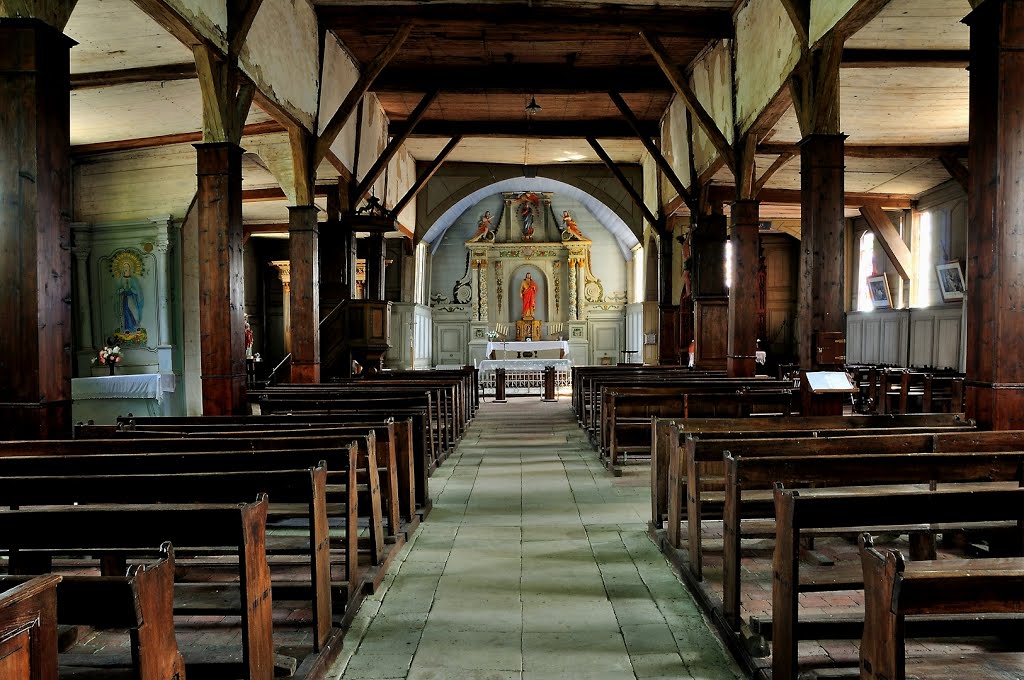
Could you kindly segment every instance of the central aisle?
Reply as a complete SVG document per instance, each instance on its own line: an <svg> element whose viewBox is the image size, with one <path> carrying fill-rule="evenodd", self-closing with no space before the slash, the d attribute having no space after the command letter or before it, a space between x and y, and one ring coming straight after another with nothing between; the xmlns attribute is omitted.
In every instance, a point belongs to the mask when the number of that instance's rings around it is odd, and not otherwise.
<svg viewBox="0 0 1024 680"><path fill-rule="evenodd" d="M644 531L649 508L648 467L639 466L622 478L613 478L601 466L575 422L568 400L553 404L526 397L503 405L485 403L455 453L430 479L434 508L378 593L365 601L347 638L337 671L342 679L604 680L661 678L722 680L741 677L691 598Z"/></svg>

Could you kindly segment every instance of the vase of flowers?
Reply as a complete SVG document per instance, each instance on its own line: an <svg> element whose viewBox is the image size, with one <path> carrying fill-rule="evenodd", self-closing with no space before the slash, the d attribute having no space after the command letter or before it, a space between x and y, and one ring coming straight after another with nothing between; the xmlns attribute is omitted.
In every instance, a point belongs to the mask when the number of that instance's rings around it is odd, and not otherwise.
<svg viewBox="0 0 1024 680"><path fill-rule="evenodd" d="M121 348L117 345L105 345L99 352L97 357L93 361L94 365L97 362L108 367L110 376L115 375L115 368L122 360Z"/></svg>

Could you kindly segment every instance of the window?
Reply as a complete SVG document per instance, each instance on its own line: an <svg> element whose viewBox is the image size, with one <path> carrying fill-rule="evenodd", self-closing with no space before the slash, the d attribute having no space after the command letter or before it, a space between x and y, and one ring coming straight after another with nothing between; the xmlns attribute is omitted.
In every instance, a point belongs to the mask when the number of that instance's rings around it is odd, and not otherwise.
<svg viewBox="0 0 1024 680"><path fill-rule="evenodd" d="M934 237L933 224L933 216L931 212L924 212L920 214L918 233L918 241L914 261L916 288L915 307L926 307L932 304L933 284L935 278L933 248Z"/></svg>
<svg viewBox="0 0 1024 680"><path fill-rule="evenodd" d="M422 242L416 246L414 265L414 302L418 304L427 304L426 277L426 246Z"/></svg>
<svg viewBox="0 0 1024 680"><path fill-rule="evenodd" d="M867 282L867 278L875 274L874 251L875 240L873 232L869 230L863 233L859 242L859 256L857 273L858 277L858 286L857 311L869 311L873 309Z"/></svg>
<svg viewBox="0 0 1024 680"><path fill-rule="evenodd" d="M732 280L733 270L732 245L731 239L725 242L724 258L725 256L725 287L730 289Z"/></svg>

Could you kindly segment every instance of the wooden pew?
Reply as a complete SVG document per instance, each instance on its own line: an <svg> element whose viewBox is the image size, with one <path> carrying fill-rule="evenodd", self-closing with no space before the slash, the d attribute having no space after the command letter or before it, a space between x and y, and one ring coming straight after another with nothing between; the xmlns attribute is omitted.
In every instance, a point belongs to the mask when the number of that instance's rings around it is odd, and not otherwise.
<svg viewBox="0 0 1024 680"><path fill-rule="evenodd" d="M877 551L869 534L863 534L860 539L865 597L864 629L860 651L860 676L862 680L906 680L905 625L907 616L945 614L1024 614L1024 559L1014 558L906 562L898 550ZM928 670L947 673L959 671L963 677L995 677L990 668L979 664L975 657L973 666L948 657L918 660L914 665L915 676L932 677ZM1019 655L999 654L997 665L1001 668L1013 667L1014 672L1003 677L1019 677L1024 671L1024 659ZM991 661L991 653L985 653L985 661Z"/></svg>
<svg viewBox="0 0 1024 680"><path fill-rule="evenodd" d="M739 630L741 622L741 537L773 537L774 505L772 495L773 485L831 487L857 487L848 493L879 494L882 490L867 487L878 486L899 490L895 485L964 484L979 481L985 488L996 482L1024 483L1024 452L999 453L879 454L832 456L789 456L758 458L735 458L726 453L726 482L723 527L724 541L723 614L734 630ZM755 519L766 520L758 530L740 525ZM922 545L919 560L934 553L928 547ZM855 575L846 575L847 582L860 583L860 571ZM691 552L692 559L701 559L700 554Z"/></svg>
<svg viewBox="0 0 1024 680"><path fill-rule="evenodd" d="M602 423L599 449L603 460L613 471L618 470L623 453L649 457L652 434L650 418L729 417L748 417L754 413L780 413L788 417L792 409L793 389L787 382L759 380L747 383L737 381L700 383L662 387L605 387L602 391Z"/></svg>
<svg viewBox="0 0 1024 680"><path fill-rule="evenodd" d="M58 636L56 616L56 589L61 580L61 576L49 574L39 576L0 593L0 676L6 680L58 680Z"/></svg>
<svg viewBox="0 0 1024 680"><path fill-rule="evenodd" d="M805 494L778 486L775 490L776 540L773 562L772 619L769 630L760 622L751 622L756 631L772 638L772 680L796 680L798 669L798 644L800 639L835 639L849 634L850 627L841 619L800 621L798 598L801 583L799 557L801 536L811 532L867 532L876 533L968 523L1012 522L1019 526L1024 519L1024 489L925 491L846 495L841 492ZM949 622L955 634L963 635L966 631L964 620Z"/></svg>
<svg viewBox="0 0 1024 680"><path fill-rule="evenodd" d="M185 665L176 643L173 618L174 554L169 542L161 546L157 560L131 566L123 576L62 575L56 589L56 622L61 625L83 625L101 629L126 629L130 630L132 674L139 680L185 680ZM102 655L91 654L78 657L68 654L59 658L60 665L93 667ZM28 583L41 577L7 575L0 577L0 588L5 590ZM4 671L0 660L0 677L11 678ZM112 659L104 658L104 666ZM114 658L120 664L124 659Z"/></svg>
<svg viewBox="0 0 1024 680"><path fill-rule="evenodd" d="M124 550L141 550L167 540L180 547L234 546L238 556L242 633L242 667L238 670L246 680L271 680L274 676L271 586L265 551L265 531L267 500L264 495L255 502L233 506L210 504L152 506L80 506L68 508L17 510L0 513L0 549L11 551L11 568L16 571L31 570L45 554L24 551L50 551L77 555Z"/></svg>
<svg viewBox="0 0 1024 680"><path fill-rule="evenodd" d="M345 536L337 547L342 547L349 603L360 594L359 584L363 582L359 559L358 518L360 511L357 490L358 451L362 448L372 450L372 432L361 447L349 436L334 439L326 437L314 442L309 437L242 440L236 439L231 443L240 450L230 450L220 438L198 439L32 440L0 443L0 477L99 475L157 475L181 473L237 473L258 471L291 470L304 466L317 467L322 460L327 462L328 514L340 517ZM367 588L373 589L382 581L385 561L379 494L374 495L371 488L370 500L377 505L362 513L378 525L370 531L372 536L382 537L369 546L370 563L381 566L365 580ZM332 550L332 561L339 555Z"/></svg>
<svg viewBox="0 0 1024 680"><path fill-rule="evenodd" d="M831 437L867 436L894 434L927 434L941 432L973 432L974 428L957 414L941 415L922 414L902 416L840 416L812 417L721 419L716 418L676 420L658 418L652 429L652 530L657 531L667 522L669 544L679 548L679 523L686 514L690 505L700 503L700 492L704 487L703 475L710 472L720 484L724 473L721 462L724 451L735 448L737 440L763 439L762 448L770 453L777 440L786 438L817 437L824 433ZM744 443L748 450L757 451L758 442ZM962 445L973 448L973 444L963 441Z"/></svg>
<svg viewBox="0 0 1024 680"><path fill-rule="evenodd" d="M167 503L180 505L194 503L230 503L264 493L275 499L272 507L292 503L304 509L309 525L308 545L292 545L295 541L287 541L274 552L302 555L308 559L309 583L277 578L272 583L281 592L287 591L289 599L308 599L313 615L313 650L318 653L327 643L332 629L332 600L336 599L342 609L347 601L346 582L337 584L340 593L332 599L332 588L326 490L327 468L322 464L310 469L292 470L198 473L172 470L146 474L94 474L22 476L0 476L0 504L19 507L126 503L131 504ZM201 592L204 588L195 586L183 590ZM181 613L188 613L190 608L183 606L175 609ZM208 613L211 607L203 605L199 610Z"/></svg>
<svg viewBox="0 0 1024 680"><path fill-rule="evenodd" d="M406 451L411 451L415 481L415 509L421 520L428 514L432 506L428 480L434 458L428 438L428 416L425 409L405 408L391 413L362 410L353 414L315 415L311 414L239 416L120 417L116 426L76 426L76 438L107 438L138 430L153 431L167 430L174 431L180 426L191 426L191 435L200 436L203 429L213 430L256 426L262 429L279 426L283 429L321 429L339 426L374 426L394 422L400 476L405 465L402 459Z"/></svg>

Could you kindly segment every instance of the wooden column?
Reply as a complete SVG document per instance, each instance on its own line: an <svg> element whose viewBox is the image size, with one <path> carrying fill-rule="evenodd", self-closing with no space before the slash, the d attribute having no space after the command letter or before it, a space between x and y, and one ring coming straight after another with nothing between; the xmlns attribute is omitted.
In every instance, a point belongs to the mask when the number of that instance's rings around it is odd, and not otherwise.
<svg viewBox="0 0 1024 680"><path fill-rule="evenodd" d="M0 438L57 438L71 436L70 390L72 329L71 325L70 174L70 115L69 50L74 43L58 30L38 20L0 19L0 244L0 317L4 326L0 336Z"/></svg>
<svg viewBox="0 0 1024 680"><path fill-rule="evenodd" d="M244 296L242 254L242 186L241 159L243 151L238 145L227 142L197 143L198 191L197 199L200 305L200 337L203 397L203 411L205 415L243 415L247 412L244 331Z"/></svg>
<svg viewBox="0 0 1024 680"><path fill-rule="evenodd" d="M380 232L373 232L367 239L366 276L366 291L365 298L369 300L383 301L385 297L385 258L386 252L384 234Z"/></svg>
<svg viewBox="0 0 1024 680"><path fill-rule="evenodd" d="M815 337L822 332L845 332L845 308L843 296L845 215L844 210L844 134L810 134L800 143L801 157L801 219L802 225L799 294L798 300L799 352L801 368L815 368Z"/></svg>
<svg viewBox="0 0 1024 680"><path fill-rule="evenodd" d="M732 223L730 239L732 247L732 279L729 293L728 314L729 321L727 370L730 377L749 377L755 375L756 369L755 356L758 327L758 303L759 299L758 276L759 254L759 202L755 200L739 200L732 205Z"/></svg>
<svg viewBox="0 0 1024 680"><path fill-rule="evenodd" d="M969 163L970 169L967 300L967 413L984 428L1003 429L1024 428L1024 296L1021 286L1024 276L1024 242L1019 231L1024 220L1024 137L1021 133L1021 118L1024 107L1024 0L987 0L965 19L971 29Z"/></svg>
<svg viewBox="0 0 1024 680"><path fill-rule="evenodd" d="M724 251L726 224L724 214L699 215L694 233L692 254L694 261L693 283L694 299L694 337L697 367L722 371L727 368L728 340L728 300L724 282Z"/></svg>
<svg viewBox="0 0 1024 680"><path fill-rule="evenodd" d="M672 305L674 301L672 293L673 288L672 284L673 276L673 238L671 232L662 229L659 233L659 303L662 305Z"/></svg>
<svg viewBox="0 0 1024 680"><path fill-rule="evenodd" d="M291 281L290 292L290 329L292 359L291 364L291 381L299 383L320 383L320 352L319 337L320 303L319 287L320 281L317 211L316 206L289 206L289 248Z"/></svg>

